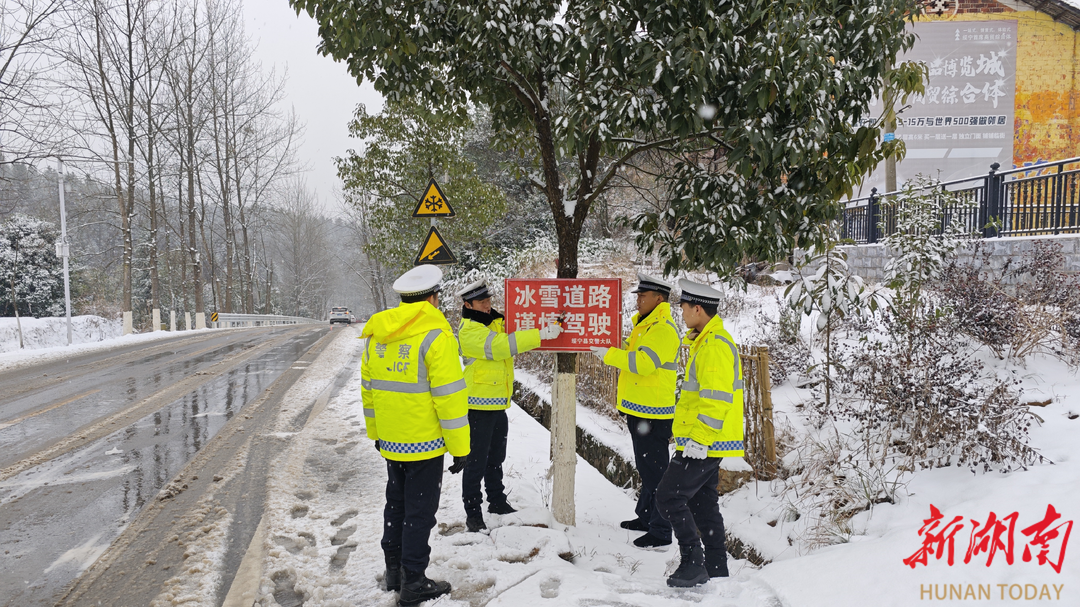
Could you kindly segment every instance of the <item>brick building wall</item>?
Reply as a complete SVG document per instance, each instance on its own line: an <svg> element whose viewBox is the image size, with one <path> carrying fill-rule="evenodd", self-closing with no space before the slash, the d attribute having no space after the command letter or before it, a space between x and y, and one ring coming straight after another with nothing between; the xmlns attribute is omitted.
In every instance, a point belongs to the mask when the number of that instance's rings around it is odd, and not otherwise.
<svg viewBox="0 0 1080 607"><path fill-rule="evenodd" d="M1080 34L1064 24L1018 0L947 0L940 15L928 15L921 19L928 21L978 21L1017 20L1017 50L1013 161L1013 167L1028 166L1042 162L1080 156Z"/></svg>

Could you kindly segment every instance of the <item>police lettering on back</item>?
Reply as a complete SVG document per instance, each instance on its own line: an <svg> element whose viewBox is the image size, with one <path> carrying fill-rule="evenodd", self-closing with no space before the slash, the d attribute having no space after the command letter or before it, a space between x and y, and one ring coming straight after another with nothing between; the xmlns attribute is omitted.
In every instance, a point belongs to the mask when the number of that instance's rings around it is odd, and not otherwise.
<svg viewBox="0 0 1080 607"><path fill-rule="evenodd" d="M436 265L421 265L403 274L394 284L401 305L373 315L363 329L362 397L368 435L388 464L382 545L386 564L385 590L398 593L398 605L411 606L450 593L450 583L426 577L430 554L428 540L439 508L444 453L452 454L451 473L463 472L462 496L466 533L487 533L483 502L499 527L502 516L516 512L502 471L510 429L507 414L514 387L514 357L559 337L564 329L556 317L509 333L485 279L478 280L457 291L463 314L456 334L439 308L442 274ZM671 587L691 587L728 574L724 527L717 492L720 459L743 456L743 377L737 346L716 314L721 294L708 285L680 279L678 301L686 335L675 325L669 300L675 287L661 278L638 273L637 311L631 318L633 329L622 347L591 347L592 354L619 371L616 409L626 420L642 485L634 517L621 523L622 528L643 533L632 542L640 549L663 549L677 540L681 563L666 581ZM685 366L680 370L679 351L687 350ZM681 389L676 397L677 376L683 376Z"/></svg>

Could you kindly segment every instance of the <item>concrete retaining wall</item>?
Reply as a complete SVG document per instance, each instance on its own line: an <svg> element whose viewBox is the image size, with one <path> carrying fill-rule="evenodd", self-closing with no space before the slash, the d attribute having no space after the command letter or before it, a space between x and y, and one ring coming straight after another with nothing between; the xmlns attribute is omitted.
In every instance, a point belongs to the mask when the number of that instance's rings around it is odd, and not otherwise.
<svg viewBox="0 0 1080 607"><path fill-rule="evenodd" d="M988 262L992 270L1001 270L1010 258L1014 264L1026 253L1032 250L1036 241L1060 243L1065 260L1064 271L1080 274L1080 235L1070 235L998 238L974 240L959 251L959 258L962 263L975 263L981 267L984 263L984 253L989 252ZM883 279L885 266L894 253L882 244L854 245L841 247L848 253L848 263L853 273L869 281L878 282ZM976 243L979 243L979 254L974 256Z"/></svg>

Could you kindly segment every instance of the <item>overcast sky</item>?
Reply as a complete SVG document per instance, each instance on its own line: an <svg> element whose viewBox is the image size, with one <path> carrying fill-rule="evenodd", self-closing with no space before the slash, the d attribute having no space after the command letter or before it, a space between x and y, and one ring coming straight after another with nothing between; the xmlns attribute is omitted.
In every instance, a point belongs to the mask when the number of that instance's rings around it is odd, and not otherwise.
<svg viewBox="0 0 1080 607"><path fill-rule="evenodd" d="M377 112L382 107L382 98L368 82L359 87L344 65L319 54L316 49L319 41L317 24L305 12L298 16L286 0L243 0L248 33L256 47L256 55L267 69L274 65L278 74L287 69L286 106L291 105L305 126L304 140L298 157L310 168L307 177L308 186L317 191L324 210L331 211L337 207L333 192L339 185L332 157L343 155L347 149L359 147L348 136L347 126L357 103L364 103L370 112Z"/></svg>

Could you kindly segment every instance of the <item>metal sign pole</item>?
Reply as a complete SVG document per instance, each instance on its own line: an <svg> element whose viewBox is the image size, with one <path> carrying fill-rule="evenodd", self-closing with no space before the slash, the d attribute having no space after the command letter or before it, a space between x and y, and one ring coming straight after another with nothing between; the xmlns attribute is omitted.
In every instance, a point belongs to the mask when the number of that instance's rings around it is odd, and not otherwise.
<svg viewBox="0 0 1080 607"><path fill-rule="evenodd" d="M71 304L69 274L69 245L66 232L66 218L64 176L64 167L62 158L57 158L58 170L61 234L61 240L58 248L61 254L63 266L66 324L67 334L67 344L72 346L73 338L73 333L71 317Z"/></svg>

